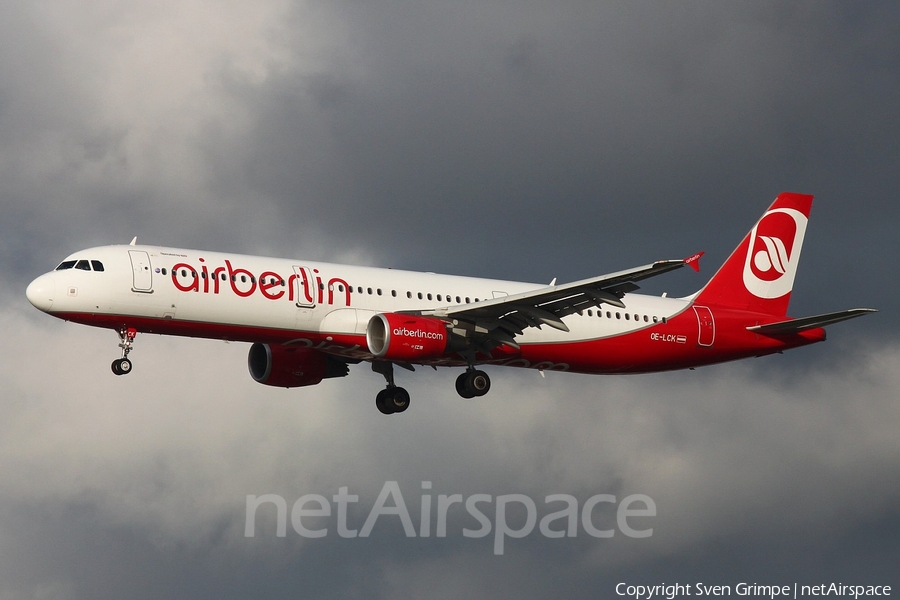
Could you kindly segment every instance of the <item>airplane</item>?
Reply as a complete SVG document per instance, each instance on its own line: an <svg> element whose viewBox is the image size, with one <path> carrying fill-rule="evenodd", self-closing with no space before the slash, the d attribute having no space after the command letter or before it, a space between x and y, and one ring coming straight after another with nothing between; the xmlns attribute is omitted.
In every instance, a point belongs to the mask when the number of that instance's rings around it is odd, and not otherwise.
<svg viewBox="0 0 900 600"><path fill-rule="evenodd" d="M117 331L122 355L110 365L115 375L126 375L134 369L130 356L137 332L248 342L250 377L262 384L287 388L315 385L325 379L347 376L350 366L366 361L387 383L376 397L376 408L383 414L403 413L410 405L410 393L395 384L394 365L414 371L414 365L465 368L456 381L456 390L464 399L485 396L492 383L480 366L491 365L594 374L627 374L675 370L776 353L825 340L825 325L872 313L874 309L858 308L800 318L786 316L813 198L807 194L781 193L706 285L694 294L681 298L635 294L638 282L688 265L698 271L701 252L685 259L668 260L564 284L547 285L142 245L113 245L74 252L50 272L37 277L26 289L27 298L37 309L63 320Z"/></svg>

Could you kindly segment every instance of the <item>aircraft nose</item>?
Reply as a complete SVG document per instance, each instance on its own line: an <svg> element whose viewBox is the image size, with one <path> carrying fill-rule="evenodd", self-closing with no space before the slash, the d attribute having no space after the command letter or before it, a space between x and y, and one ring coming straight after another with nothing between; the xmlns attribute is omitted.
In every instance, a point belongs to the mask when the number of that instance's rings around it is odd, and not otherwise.
<svg viewBox="0 0 900 600"><path fill-rule="evenodd" d="M27 287L25 293L30 303L41 311L48 312L52 306L55 292L55 278L50 274L44 274L32 281Z"/></svg>

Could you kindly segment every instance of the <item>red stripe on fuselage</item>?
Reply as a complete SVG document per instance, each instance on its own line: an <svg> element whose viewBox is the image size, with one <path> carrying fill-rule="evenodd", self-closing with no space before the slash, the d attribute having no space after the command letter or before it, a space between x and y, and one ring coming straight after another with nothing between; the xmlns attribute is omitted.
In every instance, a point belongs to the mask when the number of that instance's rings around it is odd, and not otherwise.
<svg viewBox="0 0 900 600"><path fill-rule="evenodd" d="M819 328L788 336L774 337L761 335L748 331L745 327L770 322L771 316L749 314L744 311L714 310L716 324L716 338L713 346L699 345L699 327L694 311L686 311L666 321L624 334L601 338L569 342L522 344L519 351L503 345L493 351L490 357L479 355L479 363L595 374L640 373L674 370L764 355L825 340L824 329ZM365 335L329 333L171 319L84 313L51 313L59 318L86 325L117 330L130 327L144 333L269 344L294 344L353 359L371 360L373 356L368 352ZM427 365L464 366L466 362L457 356L422 362Z"/></svg>

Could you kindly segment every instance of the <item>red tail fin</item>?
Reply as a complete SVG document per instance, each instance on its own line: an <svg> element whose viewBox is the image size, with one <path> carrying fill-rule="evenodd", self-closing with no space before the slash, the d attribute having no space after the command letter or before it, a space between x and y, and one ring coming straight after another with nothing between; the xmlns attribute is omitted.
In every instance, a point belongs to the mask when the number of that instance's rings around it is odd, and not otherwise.
<svg viewBox="0 0 900 600"><path fill-rule="evenodd" d="M794 193L781 193L713 277L697 296L695 303L711 306L723 306L778 316L786 315L812 202L814 196Z"/></svg>

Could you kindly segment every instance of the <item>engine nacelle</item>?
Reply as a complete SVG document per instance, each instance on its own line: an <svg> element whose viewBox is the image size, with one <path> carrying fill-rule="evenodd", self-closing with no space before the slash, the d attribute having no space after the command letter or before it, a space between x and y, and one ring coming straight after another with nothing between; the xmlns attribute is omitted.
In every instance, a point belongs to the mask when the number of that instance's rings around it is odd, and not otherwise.
<svg viewBox="0 0 900 600"><path fill-rule="evenodd" d="M379 313L372 317L367 325L366 338L369 351L378 358L395 361L412 362L419 360L437 358L443 356L447 349L450 336L444 321L431 317L423 317L393 313Z"/></svg>
<svg viewBox="0 0 900 600"><path fill-rule="evenodd" d="M251 376L256 381L265 385L288 388L319 384L324 378L346 376L349 370L346 363L310 348L254 343L249 350L248 365Z"/></svg>

